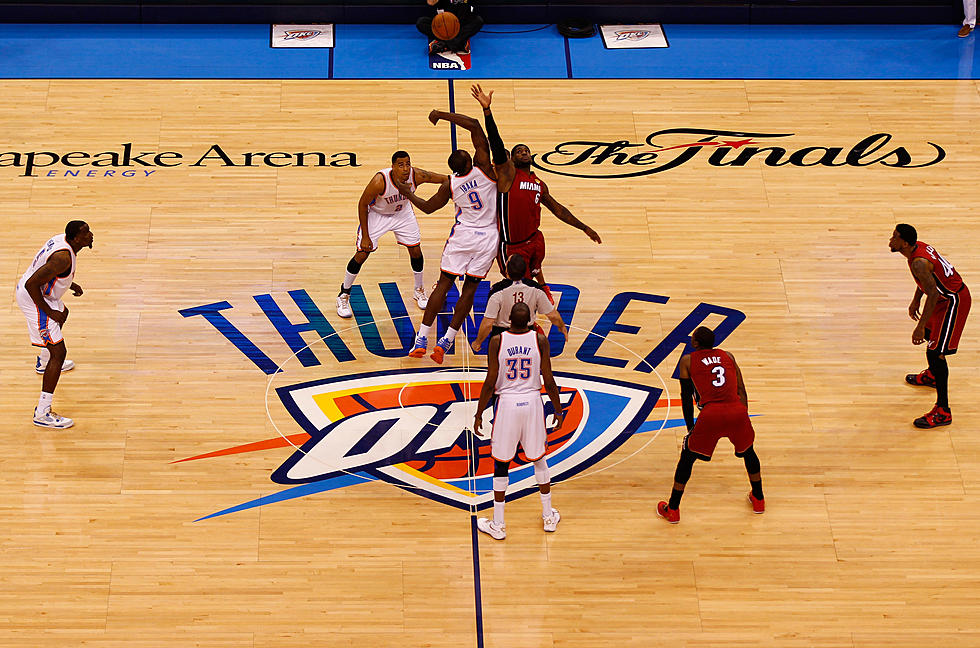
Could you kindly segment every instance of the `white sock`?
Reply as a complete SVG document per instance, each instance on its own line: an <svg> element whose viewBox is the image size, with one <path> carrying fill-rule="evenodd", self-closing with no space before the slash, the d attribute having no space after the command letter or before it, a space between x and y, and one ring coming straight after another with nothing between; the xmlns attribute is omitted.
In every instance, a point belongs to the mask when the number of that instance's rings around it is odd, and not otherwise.
<svg viewBox="0 0 980 648"><path fill-rule="evenodd" d="M51 410L53 398L53 393L43 392L42 390L37 407L37 414L43 415L47 413Z"/></svg>
<svg viewBox="0 0 980 648"><path fill-rule="evenodd" d="M414 276L415 286L415 290L423 290L423 272L413 272Z"/></svg>
<svg viewBox="0 0 980 648"><path fill-rule="evenodd" d="M550 490L548 494L541 494L542 510L543 511L542 516L547 517L551 514L552 508L551 499L551 495Z"/></svg>
<svg viewBox="0 0 980 648"><path fill-rule="evenodd" d="M505 502L499 502L495 500L493 506L493 521L495 525L500 526L504 524L504 510Z"/></svg>
<svg viewBox="0 0 980 648"><path fill-rule="evenodd" d="M421 337L428 337L431 331L431 325L420 324L418 334Z"/></svg>
<svg viewBox="0 0 980 648"><path fill-rule="evenodd" d="M349 272L345 272L345 278L344 276L343 286L345 290L350 290L355 280L357 275Z"/></svg>
<svg viewBox="0 0 980 648"><path fill-rule="evenodd" d="M39 353L40 361L42 366L46 366L50 359L50 350L46 347L42 347Z"/></svg>
<svg viewBox="0 0 980 648"><path fill-rule="evenodd" d="M449 327L446 331L444 338L450 342L454 341L455 338L459 330Z"/></svg>

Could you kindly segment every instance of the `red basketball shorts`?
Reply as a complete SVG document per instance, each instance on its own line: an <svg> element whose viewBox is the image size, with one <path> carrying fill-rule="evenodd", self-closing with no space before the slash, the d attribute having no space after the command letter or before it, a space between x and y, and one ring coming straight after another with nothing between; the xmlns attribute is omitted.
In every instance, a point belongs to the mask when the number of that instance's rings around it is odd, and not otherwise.
<svg viewBox="0 0 980 648"><path fill-rule="evenodd" d="M502 274L506 274L506 259L515 253L524 257L527 263L527 271L524 278L535 279L539 272L545 255L545 241L542 233L538 231L523 242L501 245L503 254L500 260Z"/></svg>
<svg viewBox="0 0 980 648"><path fill-rule="evenodd" d="M720 438L728 438L733 445L737 456L746 451L754 442L754 432L746 409L740 402L730 403L710 403L699 413L694 428L685 438L684 447L709 461Z"/></svg>
<svg viewBox="0 0 980 648"><path fill-rule="evenodd" d="M971 305L971 296L967 286L963 285L958 293L954 293L951 297L940 299L927 325L928 349L937 351L943 355L955 354Z"/></svg>

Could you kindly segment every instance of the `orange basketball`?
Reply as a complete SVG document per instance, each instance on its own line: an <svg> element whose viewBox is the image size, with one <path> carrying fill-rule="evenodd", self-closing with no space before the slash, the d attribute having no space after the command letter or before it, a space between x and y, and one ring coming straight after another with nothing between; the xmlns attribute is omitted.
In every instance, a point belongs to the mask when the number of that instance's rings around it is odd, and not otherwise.
<svg viewBox="0 0 980 648"><path fill-rule="evenodd" d="M431 29L435 38L442 41L447 41L453 39L458 35L460 27L458 18L451 12L445 11L436 15L431 24Z"/></svg>

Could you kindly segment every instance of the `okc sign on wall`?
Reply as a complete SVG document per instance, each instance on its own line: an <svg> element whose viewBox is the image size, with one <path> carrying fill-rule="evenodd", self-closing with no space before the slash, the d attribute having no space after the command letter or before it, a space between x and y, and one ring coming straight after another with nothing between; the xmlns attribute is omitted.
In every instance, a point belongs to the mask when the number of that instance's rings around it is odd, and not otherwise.
<svg viewBox="0 0 980 648"><path fill-rule="evenodd" d="M387 370L352 374L362 353L385 359L406 358L416 333L396 284L378 284L383 301L370 304L361 286L354 286L351 296L354 326L337 331L306 290L292 290L284 295L258 294L251 299L293 353L293 359L280 365L235 324L234 308L247 309L247 305L218 302L180 310L182 317L208 325L277 386L274 392L298 429L281 430L278 438L252 440L239 446L209 451L181 461L212 459L252 451L289 450L281 466L270 475L273 482L288 486L284 491L230 507L204 517L212 517L311 494L381 480L410 492L459 508L491 506L493 464L488 440L468 432L485 372L482 356L470 362L477 368L452 367L454 355L447 355L447 368L433 367L426 358L415 368ZM637 292L617 293L596 321L583 324L576 317L580 292L575 286L551 284L564 321L588 332L573 351L556 329L549 332L561 399L567 415L563 427L548 432L548 457L554 481L566 480L601 461L637 433L681 424L680 420L667 420L664 384L654 370L680 347L687 351L690 332L709 320L720 343L745 320L744 313L729 307L702 302L688 313L651 349L628 350L630 346L605 339L615 331L619 340L639 334L641 327L624 323L626 309L635 302L667 305L668 296ZM533 466L519 453L507 498L514 499L535 492ZM457 338L457 349L474 339L489 292L489 281L483 281L474 300L474 313L464 327L471 339ZM604 377L603 367L629 368L638 373L635 383ZM440 336L447 326L458 292L453 288L436 325ZM300 322L287 318L282 307L287 298L303 314ZM390 320L395 330L388 340L381 336L377 323ZM301 335L312 331L321 340L311 345ZM355 353L354 338L361 341L364 351ZM550 400L543 398L546 414L551 415ZM484 413L488 430L492 413ZM649 419L658 407L660 416Z"/></svg>

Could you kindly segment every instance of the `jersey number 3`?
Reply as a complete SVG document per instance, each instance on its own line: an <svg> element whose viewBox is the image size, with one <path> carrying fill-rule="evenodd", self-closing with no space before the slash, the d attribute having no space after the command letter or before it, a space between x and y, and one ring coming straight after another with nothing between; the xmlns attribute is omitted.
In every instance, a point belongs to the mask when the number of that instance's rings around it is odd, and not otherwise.
<svg viewBox="0 0 980 648"><path fill-rule="evenodd" d="M720 387L724 385L726 381L724 367L720 366L715 366L710 372L716 375L716 379L711 382L712 386Z"/></svg>

